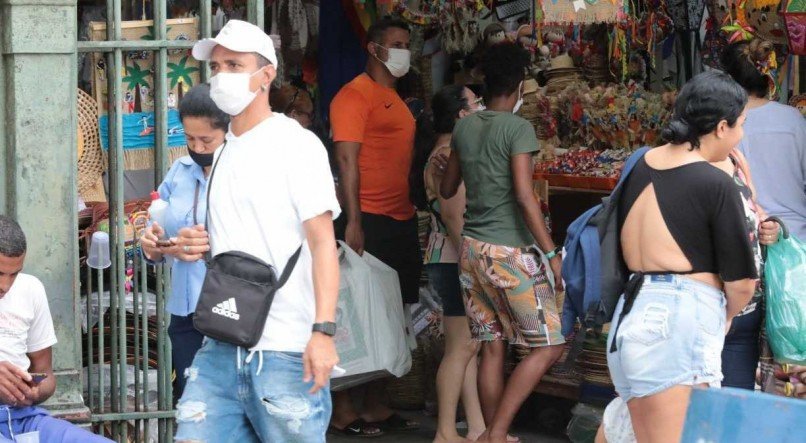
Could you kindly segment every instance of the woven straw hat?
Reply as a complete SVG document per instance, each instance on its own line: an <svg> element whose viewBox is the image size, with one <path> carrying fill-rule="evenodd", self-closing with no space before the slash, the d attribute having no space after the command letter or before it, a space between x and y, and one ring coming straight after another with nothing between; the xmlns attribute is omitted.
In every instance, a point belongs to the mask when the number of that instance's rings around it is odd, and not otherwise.
<svg viewBox="0 0 806 443"><path fill-rule="evenodd" d="M97 105L94 99L82 90L78 89L77 94L77 104L78 126L77 130L78 170L78 188L80 197L86 202L106 202L106 197L102 177L104 170L103 155L100 144L98 122L98 112Z"/></svg>

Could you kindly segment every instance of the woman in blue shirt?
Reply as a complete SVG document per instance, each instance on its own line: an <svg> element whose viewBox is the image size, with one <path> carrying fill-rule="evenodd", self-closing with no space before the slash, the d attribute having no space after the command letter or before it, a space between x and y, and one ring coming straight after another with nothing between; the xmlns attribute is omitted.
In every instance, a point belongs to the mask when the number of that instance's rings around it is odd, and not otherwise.
<svg viewBox="0 0 806 443"><path fill-rule="evenodd" d="M774 45L768 41L754 39L734 43L724 49L720 60L724 70L747 91L749 97L743 138L737 148L747 159L744 176L749 178L752 171L752 201L747 202L783 220L792 233L801 239L806 238L806 121L797 109L770 100L773 84L767 67L770 57L774 55ZM759 366L760 352L759 342L763 321L763 288L759 284L751 303L734 319L725 340L722 357L723 375L722 386L755 390L756 370ZM778 241L777 225L773 223L763 224L752 240L767 246ZM757 260L760 271L762 267L760 256ZM759 215L758 219L765 220L766 215ZM738 158L740 166L746 162ZM743 194L748 195L748 190L743 190Z"/></svg>
<svg viewBox="0 0 806 443"><path fill-rule="evenodd" d="M175 237L180 229L205 223L207 185L215 150L223 144L229 123L229 116L217 108L211 98L209 85L203 84L191 89L183 98L179 107L180 116L187 141L188 155L175 161L158 189L161 198L168 202L164 227L154 223L146 230L141 239L142 250L148 260L159 262L168 257L171 265L171 293L166 306L171 318L168 332L172 343L172 359L175 372L174 385L174 398L180 398L184 389L186 380L185 372L190 366L197 351L201 346L203 335L194 328L192 319L206 272L204 260L183 261L183 252L179 246L159 247L156 240Z"/></svg>

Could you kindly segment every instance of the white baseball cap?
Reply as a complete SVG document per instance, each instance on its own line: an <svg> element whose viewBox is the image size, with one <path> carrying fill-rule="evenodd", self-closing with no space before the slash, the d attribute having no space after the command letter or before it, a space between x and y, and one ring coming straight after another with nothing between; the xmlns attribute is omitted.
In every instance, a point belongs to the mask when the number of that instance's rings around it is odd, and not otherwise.
<svg viewBox="0 0 806 443"><path fill-rule="evenodd" d="M257 53L269 60L276 68L278 63L274 45L272 39L258 27L248 22L237 20L230 20L221 30L215 38L207 38L199 41L193 46L192 53L193 57L200 61L209 61L215 46L220 45L232 51L246 53Z"/></svg>

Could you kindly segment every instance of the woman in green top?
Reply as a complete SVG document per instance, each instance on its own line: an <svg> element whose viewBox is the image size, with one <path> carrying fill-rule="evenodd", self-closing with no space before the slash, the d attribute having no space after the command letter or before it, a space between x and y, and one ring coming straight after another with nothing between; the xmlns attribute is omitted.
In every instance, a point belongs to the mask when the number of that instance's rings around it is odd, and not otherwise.
<svg viewBox="0 0 806 443"><path fill-rule="evenodd" d="M440 188L442 198L450 199L464 180L467 203L460 261L461 283L473 337L482 343L479 391L484 416L488 428L478 441L505 443L508 429L518 410L547 370L561 355L564 342L560 329L560 305L555 293L562 290L561 259L546 227L539 202L533 190L533 153L539 149L533 126L523 118L513 115L521 107L525 69L529 62L529 54L517 44L501 43L488 50L482 63L487 93L488 108L458 121L453 133L451 158ZM520 362L504 386L504 362L506 351L504 340L531 348L531 353ZM556 278L554 285L550 284L541 254L545 255Z"/></svg>

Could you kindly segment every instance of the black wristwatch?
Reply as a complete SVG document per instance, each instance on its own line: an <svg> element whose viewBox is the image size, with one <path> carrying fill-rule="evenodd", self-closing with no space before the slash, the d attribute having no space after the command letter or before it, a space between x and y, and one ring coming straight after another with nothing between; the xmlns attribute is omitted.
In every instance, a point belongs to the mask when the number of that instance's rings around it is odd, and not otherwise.
<svg viewBox="0 0 806 443"><path fill-rule="evenodd" d="M317 332L322 333L328 336L333 337L336 333L337 329L337 325L333 322L324 322L320 323L315 323L312 328L312 332Z"/></svg>

